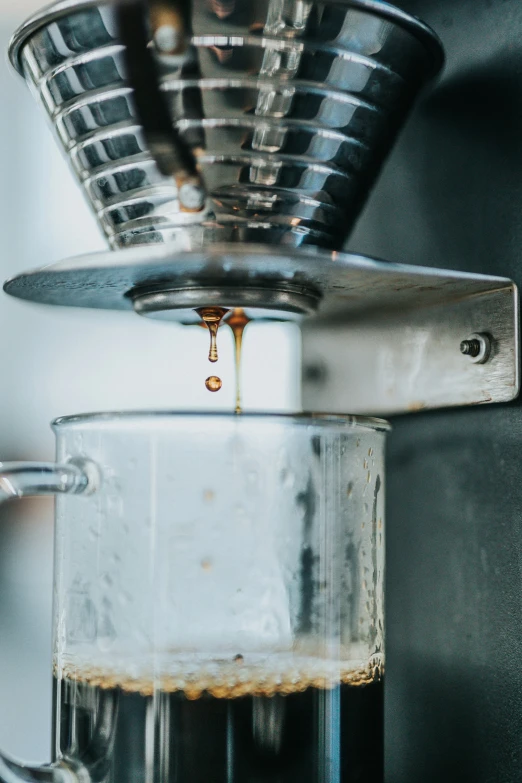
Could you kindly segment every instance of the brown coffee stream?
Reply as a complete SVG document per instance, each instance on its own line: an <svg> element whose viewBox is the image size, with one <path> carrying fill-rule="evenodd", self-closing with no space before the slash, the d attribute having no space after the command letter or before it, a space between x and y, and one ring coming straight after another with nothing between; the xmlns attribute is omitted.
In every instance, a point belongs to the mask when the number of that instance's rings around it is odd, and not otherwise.
<svg viewBox="0 0 522 783"><path fill-rule="evenodd" d="M235 308L226 322L233 332L235 348L235 366L236 388L236 398L235 413L241 413L241 368L242 346L244 331L250 320L246 315L243 309L239 308Z"/></svg>
<svg viewBox="0 0 522 783"><path fill-rule="evenodd" d="M219 328L225 322L231 329L234 337L235 355L236 395L235 406L235 413L241 413L241 363L243 336L246 326L250 321L242 308L235 308L231 311L225 308L215 307L206 307L195 310L210 333L210 345L208 357L209 361L215 363L219 359L217 341ZM218 392L222 387L222 379L216 375L211 375L205 381L205 386L211 392Z"/></svg>

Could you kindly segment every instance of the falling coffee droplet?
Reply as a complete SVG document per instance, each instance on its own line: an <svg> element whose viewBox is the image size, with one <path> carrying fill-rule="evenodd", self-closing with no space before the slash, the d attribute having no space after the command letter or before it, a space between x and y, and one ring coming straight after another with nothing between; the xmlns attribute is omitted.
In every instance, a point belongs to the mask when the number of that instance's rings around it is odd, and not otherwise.
<svg viewBox="0 0 522 783"><path fill-rule="evenodd" d="M235 413L241 413L241 376L240 378L243 334L246 326L251 320L246 315L243 309L235 307L226 322L233 332L235 347L235 362L236 384L236 402Z"/></svg>
<svg viewBox="0 0 522 783"><path fill-rule="evenodd" d="M228 310L223 308L215 307L198 308L196 311L208 329L210 334L210 346L208 358L210 362L214 363L218 361L217 338L217 334L223 318L227 314Z"/></svg>
<svg viewBox="0 0 522 783"><path fill-rule="evenodd" d="M205 380L205 385L208 391L212 392L216 392L220 390L222 386L222 380L217 376L210 376Z"/></svg>

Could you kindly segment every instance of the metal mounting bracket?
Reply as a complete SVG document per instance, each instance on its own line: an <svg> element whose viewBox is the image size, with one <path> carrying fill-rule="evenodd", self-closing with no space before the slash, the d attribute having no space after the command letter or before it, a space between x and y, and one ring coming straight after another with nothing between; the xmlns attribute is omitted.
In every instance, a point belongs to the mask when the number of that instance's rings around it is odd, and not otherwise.
<svg viewBox="0 0 522 783"><path fill-rule="evenodd" d="M367 309L359 310L341 321L324 319L305 322L303 326L303 401L306 409L384 415L447 407L510 401L519 394L519 323L518 292L514 282L497 278L489 278L394 264L389 267L387 285L385 275L372 283L381 289ZM478 356L469 355L469 340L483 337L489 351L485 361L484 346L477 345ZM435 289L442 295L438 302L432 302ZM480 293L476 289L480 283L487 285ZM461 290L468 279L469 292ZM373 286L368 275L367 286Z"/></svg>
<svg viewBox="0 0 522 783"><path fill-rule="evenodd" d="M426 409L513 400L519 393L519 319L517 286L509 279L385 262L356 255L314 249L217 242L206 245L202 242L193 246L174 243L84 255L18 275L3 286L7 293L26 300L54 305L133 311L187 323L195 319L194 307L221 305L254 309L255 317L302 318L304 362L303 393L305 407L317 411L363 413L378 415Z"/></svg>

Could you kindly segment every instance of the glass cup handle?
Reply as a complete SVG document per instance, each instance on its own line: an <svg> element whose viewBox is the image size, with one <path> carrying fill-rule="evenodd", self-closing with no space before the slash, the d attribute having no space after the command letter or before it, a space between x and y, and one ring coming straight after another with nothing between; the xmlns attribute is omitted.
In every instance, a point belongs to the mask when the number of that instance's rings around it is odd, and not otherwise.
<svg viewBox="0 0 522 783"><path fill-rule="evenodd" d="M89 494L96 490L99 483L99 471L95 464L87 460L72 460L66 463L0 462L0 503L13 498L60 493L65 494ZM30 766L22 764L0 754L0 783L78 783L79 776L74 769L62 761L38 766Z"/></svg>
<svg viewBox="0 0 522 783"><path fill-rule="evenodd" d="M99 472L97 466L89 460L75 459L62 464L55 463L23 462L0 462L0 503L9 499L29 496L55 494L89 494L95 490L99 482Z"/></svg>

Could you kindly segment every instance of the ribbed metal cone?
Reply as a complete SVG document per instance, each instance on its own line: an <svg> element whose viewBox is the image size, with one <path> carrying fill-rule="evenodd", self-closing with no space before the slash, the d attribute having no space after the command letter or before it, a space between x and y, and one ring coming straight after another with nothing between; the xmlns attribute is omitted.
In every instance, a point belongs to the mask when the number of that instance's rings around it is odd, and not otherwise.
<svg viewBox="0 0 522 783"><path fill-rule="evenodd" d="M161 175L146 145L126 79L123 47L118 38L113 6L67 0L49 7L28 21L13 37L10 52L12 62L33 86L55 127L57 135L112 247L164 242L194 233L211 241L235 241L296 246L307 244L339 249L356 219L383 162L421 87L441 68L443 57L438 39L425 25L387 4L370 0L339 2L303 0L198 0L192 2L191 37L188 56L163 67L162 88L166 93L174 124L195 153L209 196L202 212L181 211L175 181Z"/></svg>

